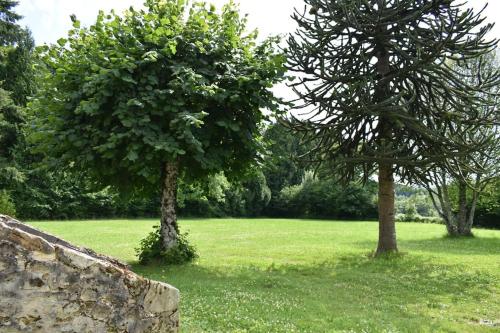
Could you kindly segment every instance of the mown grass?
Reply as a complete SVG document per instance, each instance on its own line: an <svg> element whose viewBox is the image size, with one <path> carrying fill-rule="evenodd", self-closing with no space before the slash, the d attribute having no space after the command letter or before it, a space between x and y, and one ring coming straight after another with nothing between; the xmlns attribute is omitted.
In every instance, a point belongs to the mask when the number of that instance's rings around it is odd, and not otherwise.
<svg viewBox="0 0 500 333"><path fill-rule="evenodd" d="M398 225L399 246L404 255L388 259L374 259L369 255L376 245L377 224L370 222L347 222L257 219L205 219L201 220L182 220L180 224L183 231L189 231L189 239L198 247L200 258L193 264L175 267L141 266L136 264L134 249L156 222L152 220L129 220L57 222L33 222L35 226L73 242L131 263L136 272L150 278L167 282L181 290L181 325L184 332L499 332L500 325L500 231L475 230L476 238L456 239L444 238L444 226L406 223Z"/></svg>

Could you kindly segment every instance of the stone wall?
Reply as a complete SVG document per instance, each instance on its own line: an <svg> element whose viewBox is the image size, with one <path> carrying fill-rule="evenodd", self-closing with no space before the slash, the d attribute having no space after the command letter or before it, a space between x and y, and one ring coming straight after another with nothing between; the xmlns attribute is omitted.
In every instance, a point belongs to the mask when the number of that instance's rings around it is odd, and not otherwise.
<svg viewBox="0 0 500 333"><path fill-rule="evenodd" d="M55 333L59 332L92 333L124 332L129 333L156 332L177 332L179 324L179 290L167 284L146 279L131 272L126 265L108 257L99 255L88 249L80 248L14 220L4 215L0 215L0 332L32 332Z"/></svg>

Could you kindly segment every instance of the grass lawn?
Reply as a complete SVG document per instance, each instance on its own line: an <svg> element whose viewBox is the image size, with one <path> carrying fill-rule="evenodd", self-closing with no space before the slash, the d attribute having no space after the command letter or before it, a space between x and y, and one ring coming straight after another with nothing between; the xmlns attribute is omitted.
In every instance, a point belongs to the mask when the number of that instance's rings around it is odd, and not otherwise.
<svg viewBox="0 0 500 333"><path fill-rule="evenodd" d="M181 326L183 332L437 332L500 332L500 231L476 230L474 239L444 239L444 226L406 223L398 225L399 247L406 255L390 259L372 259L367 255L376 248L377 224L370 222L339 222L296 220L246 219L180 220L181 229L189 232L189 237L198 249L200 257L195 264L177 267L142 267L135 264L134 249L156 222L152 220L128 220L61 222L32 222L34 226L76 243L132 263L134 271L149 278L168 282L181 290Z"/></svg>

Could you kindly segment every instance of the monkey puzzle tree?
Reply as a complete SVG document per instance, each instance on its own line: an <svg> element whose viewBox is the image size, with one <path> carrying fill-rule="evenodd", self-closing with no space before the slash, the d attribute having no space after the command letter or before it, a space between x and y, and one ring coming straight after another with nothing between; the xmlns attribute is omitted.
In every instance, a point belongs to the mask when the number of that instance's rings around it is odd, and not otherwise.
<svg viewBox="0 0 500 333"><path fill-rule="evenodd" d="M494 48L497 41L485 41L485 37L492 25L484 25L482 17L453 0L305 0L307 6L303 12L296 11L294 18L300 27L288 40L289 70L300 73L298 79L292 85L302 103L298 103L297 108L307 110L290 125L308 140L319 142L309 155L316 164L328 161L339 167L342 178L349 180L361 169L366 177L378 170L379 188L379 238L377 253L397 251L394 211L394 174L405 180L412 180L423 166L444 161L458 154L466 154L473 148L451 136L444 136L440 129L454 123L474 120L476 114L464 105L474 106L480 104L477 89L464 82L447 61L453 59L467 60L477 57ZM451 106L452 112L442 107L444 102Z"/></svg>
<svg viewBox="0 0 500 333"><path fill-rule="evenodd" d="M457 137L469 146L474 145L481 148L476 151L459 155L447 161L447 167L437 166L430 168L423 172L420 178L420 182L428 191L436 209L445 222L448 234L452 236L471 236L476 207L480 196L487 186L495 181L500 176L500 82L496 82L490 78L500 76L500 71L494 53L487 54L467 63L456 62L453 66L454 70L461 75L461 79L472 86L482 87L480 97L483 101L481 105L474 110L477 115L474 122L457 123L442 129L444 135ZM450 187L455 188L457 193L457 202L455 210L450 191Z"/></svg>
<svg viewBox="0 0 500 333"><path fill-rule="evenodd" d="M88 28L82 28L76 18L72 17L74 27L67 38L44 50L43 59L49 72L33 106L37 113L37 136L45 151L58 158L72 168L88 173L105 184L113 185L124 190L154 190L159 183L162 189L160 234L163 250L169 250L176 246L179 233L176 216L176 189L179 175L194 179L222 170L228 174L241 172L257 157L260 149L260 124L267 118L262 109L276 111L280 105L269 89L284 77L284 57L274 48L277 40L272 38L257 45L255 32L246 34L246 20L239 16L237 9L232 2L224 6L219 14L214 7L202 3L190 4L182 0L153 1L147 0L145 10L130 9L122 15L100 13L95 24Z"/></svg>

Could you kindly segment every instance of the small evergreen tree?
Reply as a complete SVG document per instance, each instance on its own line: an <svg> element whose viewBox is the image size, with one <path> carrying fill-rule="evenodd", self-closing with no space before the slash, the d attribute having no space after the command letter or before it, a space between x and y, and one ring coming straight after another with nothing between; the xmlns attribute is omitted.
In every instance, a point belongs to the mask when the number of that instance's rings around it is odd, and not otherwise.
<svg viewBox="0 0 500 333"><path fill-rule="evenodd" d="M10 93L0 88L0 190L11 189L18 183L23 180L23 176L15 160L15 148L22 136L21 129L24 119L22 112L13 102L10 97Z"/></svg>
<svg viewBox="0 0 500 333"><path fill-rule="evenodd" d="M17 187L25 178L24 172L19 164L18 152L24 148L24 134L22 129L26 120L23 108L26 104L27 98L33 91L33 85L32 56L34 44L29 31L20 27L17 22L22 18L14 10L19 2L10 0L0 0L0 7L0 191L4 190L3 195L7 197L9 191Z"/></svg>
<svg viewBox="0 0 500 333"><path fill-rule="evenodd" d="M18 1L6 0L0 0L0 87L11 92L11 97L15 104L21 106L25 106L28 98L34 91L34 72L32 68L34 45L34 41L29 30L23 28L17 23L22 17L15 12L14 8L18 5Z"/></svg>

